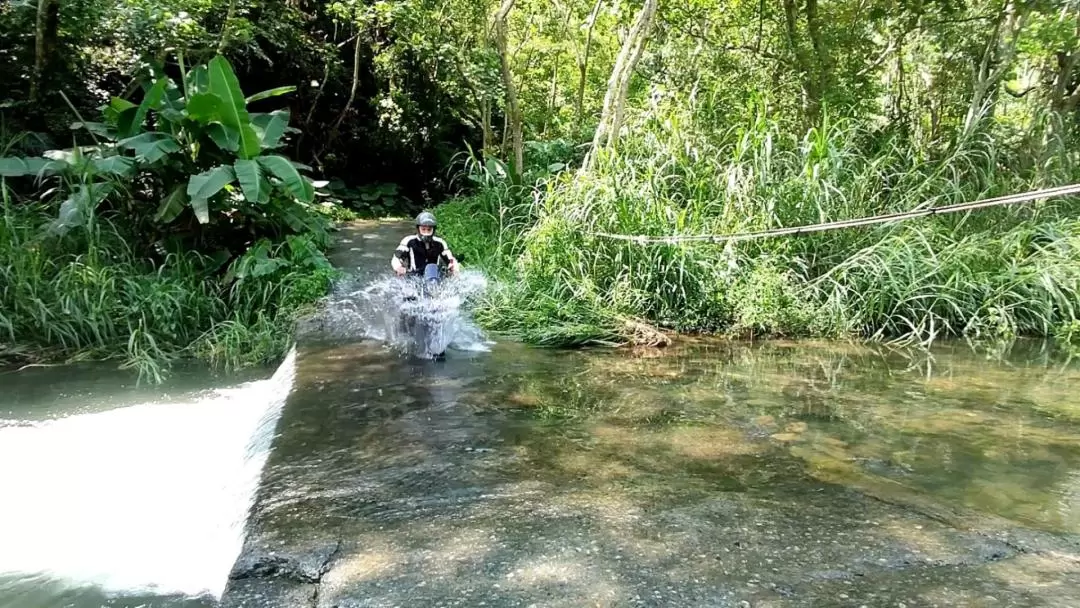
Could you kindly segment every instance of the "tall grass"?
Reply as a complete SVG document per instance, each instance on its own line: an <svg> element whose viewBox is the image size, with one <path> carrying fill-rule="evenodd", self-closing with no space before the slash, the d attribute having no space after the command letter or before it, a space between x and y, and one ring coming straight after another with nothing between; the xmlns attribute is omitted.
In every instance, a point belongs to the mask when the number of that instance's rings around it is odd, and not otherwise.
<svg viewBox="0 0 1080 608"><path fill-rule="evenodd" d="M1076 327L1080 300L1080 222L1071 220L1080 208L1077 198L909 221L901 224L729 244L678 243L646 245L604 238L598 232L654 236L733 233L823 222L960 202L1026 190L1036 185L1059 185L1076 174L1077 158L1065 159L1054 176L1032 172L989 137L974 138L947 150L928 150L829 117L800 138L786 133L761 112L750 123L718 132L695 122L692 111L655 112L631 125L616 152L601 151L589 171L552 177L531 191L485 189L441 208L444 235L479 251L484 266L503 281L483 304L477 317L490 328L518 333L533 342L557 344L654 340L657 336L642 327L762 335L856 335L929 341L944 336L1004 337L1027 334L1050 335ZM499 209L500 222L478 221Z"/></svg>
<svg viewBox="0 0 1080 608"><path fill-rule="evenodd" d="M269 362L281 356L291 340L291 326L299 314L326 292L333 271L312 245L294 256L299 247L282 244L270 249L267 258L277 260L276 270L227 282L220 275L217 263L195 252L157 256L133 250L121 226L101 216L87 229L59 238L44 230L56 212L51 204L13 201L3 187L3 207L0 222L0 315L0 364L7 360L61 359L119 359L125 367L137 369L141 378L159 382L171 363L181 357L198 357L225 368ZM247 256L234 263L235 269Z"/></svg>

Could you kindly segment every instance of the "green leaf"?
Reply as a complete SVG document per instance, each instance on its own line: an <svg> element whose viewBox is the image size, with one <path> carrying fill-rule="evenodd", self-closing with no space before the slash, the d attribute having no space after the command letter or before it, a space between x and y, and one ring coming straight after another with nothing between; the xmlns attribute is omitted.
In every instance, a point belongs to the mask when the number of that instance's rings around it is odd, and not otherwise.
<svg viewBox="0 0 1080 608"><path fill-rule="evenodd" d="M189 199L184 184L176 186L162 201L154 217L154 221L159 223L166 224L174 220L183 209L184 205L188 203Z"/></svg>
<svg viewBox="0 0 1080 608"><path fill-rule="evenodd" d="M201 93L206 93L209 89L209 74L206 66L200 65L193 68L189 74L187 79L190 90L187 94L191 96Z"/></svg>
<svg viewBox="0 0 1080 608"><path fill-rule="evenodd" d="M290 235L285 238L291 253L290 258L296 263L304 266L323 269L324 268L331 268L330 262L312 240L308 235Z"/></svg>
<svg viewBox="0 0 1080 608"><path fill-rule="evenodd" d="M209 126L207 132L212 141L223 150L231 152L236 152L239 148L240 135L238 130L224 125L217 121Z"/></svg>
<svg viewBox="0 0 1080 608"><path fill-rule="evenodd" d="M112 156L94 158L90 163L98 173L107 173L124 177L134 175L136 166L134 159L116 155Z"/></svg>
<svg viewBox="0 0 1080 608"><path fill-rule="evenodd" d="M254 266L261 260L267 260L270 249L270 244L268 240L264 238L260 238L257 242L250 247L246 252L237 258L231 265L225 277L226 282L232 282L235 280L242 280L249 276Z"/></svg>
<svg viewBox="0 0 1080 608"><path fill-rule="evenodd" d="M191 205L200 223L209 223L209 218L207 200L236 179L235 173L232 167L223 165L190 177L187 189L187 194L191 200Z"/></svg>
<svg viewBox="0 0 1080 608"><path fill-rule="evenodd" d="M242 158L253 158L260 153L260 141L251 126L251 121L246 109L246 103L234 72L226 59L219 55L209 62L209 91L222 99L221 116L221 122L225 125L233 128L239 132L239 147L237 153Z"/></svg>
<svg viewBox="0 0 1080 608"><path fill-rule="evenodd" d="M99 122L75 122L69 126L73 130L85 129L89 132L102 137L109 138L111 137L106 124Z"/></svg>
<svg viewBox="0 0 1080 608"><path fill-rule="evenodd" d="M110 102L109 107L117 113L119 113L138 107L130 101L117 97L113 97Z"/></svg>
<svg viewBox="0 0 1080 608"><path fill-rule="evenodd" d="M312 213L302 206L294 202L281 202L274 211L274 215L283 221L294 231L299 233L316 232L323 228L318 221L319 216Z"/></svg>
<svg viewBox="0 0 1080 608"><path fill-rule="evenodd" d="M240 126L239 132L240 136L240 148L237 154L242 158L254 158L260 155L262 150L261 141L253 126L249 123Z"/></svg>
<svg viewBox="0 0 1080 608"><path fill-rule="evenodd" d="M236 179L236 175L232 167L226 165L222 165L190 177L187 190L187 194L192 198L209 198L217 193L227 185L231 183Z"/></svg>
<svg viewBox="0 0 1080 608"><path fill-rule="evenodd" d="M310 182L303 176L299 172L287 158L277 155L267 155L258 157L258 162L269 172L281 180L297 199L309 203L314 200L314 190Z"/></svg>
<svg viewBox="0 0 1080 608"><path fill-rule="evenodd" d="M216 272L231 259L232 255L229 251L222 249L224 250L219 250L210 255L206 261L206 270L212 272Z"/></svg>
<svg viewBox="0 0 1080 608"><path fill-rule="evenodd" d="M251 114L252 124L260 140L263 149L273 149L280 146L280 140L283 135L288 124L290 115L288 111L279 110L268 114Z"/></svg>
<svg viewBox="0 0 1080 608"><path fill-rule="evenodd" d="M162 100L162 109L181 110L185 107L185 94L170 77L168 78L164 93Z"/></svg>
<svg viewBox="0 0 1080 608"><path fill-rule="evenodd" d="M269 182L263 175L259 164L256 160L238 159L234 164L235 174L247 201L264 204L268 202L271 186Z"/></svg>
<svg viewBox="0 0 1080 608"><path fill-rule="evenodd" d="M180 143L172 136L166 133L148 132L118 142L119 146L134 150L137 160L146 164L153 164L170 154L180 151Z"/></svg>
<svg viewBox="0 0 1080 608"><path fill-rule="evenodd" d="M280 268L289 266L289 261L278 258L257 258L254 262L251 271L250 276L256 278L271 274Z"/></svg>
<svg viewBox="0 0 1080 608"><path fill-rule="evenodd" d="M49 176L60 174L71 167L70 163L62 160L43 158L27 158L26 162L32 174L38 177Z"/></svg>
<svg viewBox="0 0 1080 608"><path fill-rule="evenodd" d="M147 92L137 109L130 125L127 125L127 130L119 132L121 137L128 137L134 135L142 126L150 109L156 108L161 102L167 86L170 81L166 78L159 78Z"/></svg>
<svg viewBox="0 0 1080 608"><path fill-rule="evenodd" d="M175 133L181 127L180 123L187 117L182 111L171 107L164 107L158 113L158 117L169 124L162 125L160 121L157 130L160 132L167 131Z"/></svg>
<svg viewBox="0 0 1080 608"><path fill-rule="evenodd" d="M190 204L199 222L205 224L209 222L209 218L208 199L191 199Z"/></svg>
<svg viewBox="0 0 1080 608"><path fill-rule="evenodd" d="M97 207L109 194L112 190L112 185L102 182L78 186L66 200L61 204L57 219L50 224L49 231L55 234L63 234L72 228L85 225L87 220Z"/></svg>
<svg viewBox="0 0 1080 608"><path fill-rule="evenodd" d="M488 172L501 178L505 178L508 174L505 164L495 159L487 159L486 168Z"/></svg>
<svg viewBox="0 0 1080 608"><path fill-rule="evenodd" d="M207 132L210 137L221 149L235 153L242 158L254 157L259 155L259 138L253 127L249 124L237 129L226 124L215 122L209 126ZM255 142L256 150L254 154L246 154L241 147L245 141Z"/></svg>
<svg viewBox="0 0 1080 608"><path fill-rule="evenodd" d="M290 93L296 90L296 86L284 86L267 90L250 96L246 99L246 103L253 103L265 99Z"/></svg>
<svg viewBox="0 0 1080 608"><path fill-rule="evenodd" d="M117 132L120 137L126 137L134 132L135 119L138 111L138 107L132 107L122 111L117 114L116 121Z"/></svg>
<svg viewBox="0 0 1080 608"><path fill-rule="evenodd" d="M219 96L208 93L197 93L189 99L185 108L189 117L194 120L206 124L219 119L221 114L221 109L223 102Z"/></svg>
<svg viewBox="0 0 1080 608"><path fill-rule="evenodd" d="M63 161L37 157L22 158L18 157L0 157L0 177L16 177L33 176L40 177L57 174L67 169L70 165Z"/></svg>
<svg viewBox="0 0 1080 608"><path fill-rule="evenodd" d="M0 157L0 177L22 177L32 174L25 159L17 157Z"/></svg>

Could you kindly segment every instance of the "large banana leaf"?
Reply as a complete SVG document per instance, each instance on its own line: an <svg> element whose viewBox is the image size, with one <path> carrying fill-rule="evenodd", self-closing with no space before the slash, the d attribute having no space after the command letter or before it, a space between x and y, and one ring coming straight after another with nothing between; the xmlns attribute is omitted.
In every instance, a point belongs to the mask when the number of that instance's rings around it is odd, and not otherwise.
<svg viewBox="0 0 1080 608"><path fill-rule="evenodd" d="M222 102L220 113L221 123L236 130L239 137L239 146L237 152L240 158L248 159L257 156L261 150L259 138L252 127L250 118L246 109L246 102L234 72L226 59L219 55L208 63L209 78L209 92L221 98Z"/></svg>
<svg viewBox="0 0 1080 608"><path fill-rule="evenodd" d="M293 195L301 201L309 203L314 200L314 190L312 185L293 165L287 158L277 155L265 155L258 158L258 162L269 172L281 180Z"/></svg>
<svg viewBox="0 0 1080 608"><path fill-rule="evenodd" d="M137 108L130 124L124 124L121 129L120 133L120 137L129 137L135 135L142 127L150 110L158 106L161 102L164 96L169 79L165 78L159 78L147 92L142 101Z"/></svg>
<svg viewBox="0 0 1080 608"><path fill-rule="evenodd" d="M119 146L133 150L136 156L136 160L146 164L153 164L170 154L180 150L180 144L173 136L166 133L152 132L147 132L117 142Z"/></svg>
<svg viewBox="0 0 1080 608"><path fill-rule="evenodd" d="M187 193L191 200L191 205L199 222L204 224L209 222L208 205L208 199L216 194L237 178L232 167L223 165L196 175L191 176L188 184Z"/></svg>
<svg viewBox="0 0 1080 608"><path fill-rule="evenodd" d="M290 93L296 90L296 86L284 86L266 90L248 97L247 96L246 103L251 103L265 99Z"/></svg>
<svg viewBox="0 0 1080 608"><path fill-rule="evenodd" d="M209 93L197 93L189 98L185 107L188 117L201 123L206 124L219 119L222 109L223 101L219 96Z"/></svg>
<svg viewBox="0 0 1080 608"><path fill-rule="evenodd" d="M112 186L108 183L103 182L81 185L77 186L70 196L61 204L57 218L50 224L49 231L55 234L63 234L72 228L85 225L87 220L97 207L112 191Z"/></svg>
<svg viewBox="0 0 1080 608"><path fill-rule="evenodd" d="M271 185L264 175L258 162L250 159L238 159L234 164L235 174L247 201L266 204L269 200Z"/></svg>
<svg viewBox="0 0 1080 608"><path fill-rule="evenodd" d="M209 74L206 66L202 65L198 65L193 68L188 75L187 80L189 90L187 94L192 96L199 93L206 93L209 89Z"/></svg>
<svg viewBox="0 0 1080 608"><path fill-rule="evenodd" d="M134 175L136 168L135 160L124 156L115 155L113 156L92 158L91 164L97 173L106 173L122 177L130 177Z"/></svg>
<svg viewBox="0 0 1080 608"><path fill-rule="evenodd" d="M260 139L263 150L278 148L281 144L280 139L284 134L289 121L290 113L285 110L280 110L265 114L251 114L251 120L256 132Z"/></svg>
<svg viewBox="0 0 1080 608"><path fill-rule="evenodd" d="M240 144L240 135L238 130L218 122L213 122L207 129L207 134L216 145L223 150L231 152L237 152Z"/></svg>
<svg viewBox="0 0 1080 608"><path fill-rule="evenodd" d="M155 221L163 224L167 224L177 217L189 200L187 193L183 184L176 186L162 201L154 217Z"/></svg>
<svg viewBox="0 0 1080 608"><path fill-rule="evenodd" d="M116 127L118 133L125 133L132 123L138 106L124 99L117 97L113 97L103 110L103 114L107 123Z"/></svg>
<svg viewBox="0 0 1080 608"><path fill-rule="evenodd" d="M37 157L0 157L0 177L14 177L35 176L40 177L57 174L68 168L69 164L63 161Z"/></svg>

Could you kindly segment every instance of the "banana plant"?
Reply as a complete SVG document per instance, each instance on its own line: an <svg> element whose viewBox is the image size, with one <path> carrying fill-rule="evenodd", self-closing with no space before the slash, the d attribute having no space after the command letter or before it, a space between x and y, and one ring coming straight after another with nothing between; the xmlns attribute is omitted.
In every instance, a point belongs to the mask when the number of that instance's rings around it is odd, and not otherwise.
<svg viewBox="0 0 1080 608"><path fill-rule="evenodd" d="M78 122L71 127L87 130L96 144L69 151L53 151L40 158L0 158L0 177L35 176L39 179L66 173L126 180L144 172L153 173L164 187L154 194L159 200L153 220L168 225L188 206L200 224L210 223L213 204L234 204L238 199L257 206L266 206L273 200L280 204L268 210L294 229L303 229L304 223L292 205L313 203L316 183L301 172L310 169L277 153L289 128L289 112L249 113L247 104L293 92L294 87L281 87L245 97L233 70L226 58L219 56L186 72L181 58L182 82L178 84L163 74L151 80L138 104L116 97L102 108L103 122ZM67 227L76 226L93 208L73 210L69 205L60 222ZM71 199L95 207L101 202L75 191ZM87 190L106 197L111 189L94 188Z"/></svg>

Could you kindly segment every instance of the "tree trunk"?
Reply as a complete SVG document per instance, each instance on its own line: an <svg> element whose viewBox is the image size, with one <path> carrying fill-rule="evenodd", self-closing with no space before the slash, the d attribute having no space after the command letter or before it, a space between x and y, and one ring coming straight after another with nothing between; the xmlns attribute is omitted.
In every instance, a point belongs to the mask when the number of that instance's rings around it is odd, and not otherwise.
<svg viewBox="0 0 1080 608"><path fill-rule="evenodd" d="M553 57L552 74L550 84L550 90L548 104L545 114L544 122L541 131L546 134L551 120L556 116L557 112L558 82L558 70L560 57L557 53L553 53Z"/></svg>
<svg viewBox="0 0 1080 608"><path fill-rule="evenodd" d="M494 134L491 125L491 101L489 97L484 96L481 101L481 122L483 139L482 156L485 160L490 155L495 145Z"/></svg>
<svg viewBox="0 0 1080 608"><path fill-rule="evenodd" d="M227 48L229 33L229 28L234 17L235 9L235 0L230 0L228 5L224 23L223 24L219 44L217 50L217 54L224 54Z"/></svg>
<svg viewBox="0 0 1080 608"><path fill-rule="evenodd" d="M1050 108L1061 116L1075 110L1080 102L1080 74L1076 73L1080 65L1080 13L1076 18L1075 34L1071 48L1056 53L1056 59L1057 69L1055 73L1050 96Z"/></svg>
<svg viewBox="0 0 1080 608"><path fill-rule="evenodd" d="M1069 131L1076 127L1075 115L1080 102L1080 39L1074 37L1065 48L1055 53L1055 64L1051 82L1042 96L1050 111L1046 122L1038 136L1041 140L1042 155L1036 161L1040 169L1061 166L1055 159L1068 154L1070 147ZM1075 35L1080 37L1080 12L1075 17ZM1047 172L1047 180L1040 181L1058 182L1052 170ZM1039 171L1040 176L1045 172Z"/></svg>
<svg viewBox="0 0 1080 608"><path fill-rule="evenodd" d="M635 68L643 53L658 6L658 0L646 0L644 5L622 46L609 80L600 121L597 127L591 147L581 168L582 172L590 168L596 153L601 147L613 147L619 136L629 85Z"/></svg>
<svg viewBox="0 0 1080 608"><path fill-rule="evenodd" d="M351 86L349 96L344 106L331 127L330 132L323 141L323 144L317 157L326 152L337 139L340 133L340 127L354 102L359 83L360 69L360 56L361 42L362 38L358 35L355 42L354 49L354 61Z"/></svg>
<svg viewBox="0 0 1080 608"><path fill-rule="evenodd" d="M509 64L509 58L507 49L508 29L507 22L509 14L514 5L514 0L504 0L495 17L495 39L500 61L500 69L506 94L506 107L507 121L513 149L510 163L511 177L515 183L520 183L523 166L523 135L522 118L519 106L517 94Z"/></svg>
<svg viewBox="0 0 1080 608"><path fill-rule="evenodd" d="M579 71L579 80L576 98L575 99L575 116L577 130L580 131L583 121L583 104L587 80L587 73L588 63L590 56L593 34L598 15L604 0L597 0L591 12L587 22L586 39L583 55L579 59L578 65Z"/></svg>
<svg viewBox="0 0 1080 608"><path fill-rule="evenodd" d="M562 48L560 47L550 54L552 62L552 71L548 104L545 114L541 131L542 133L546 134L551 123L558 113L558 82L559 68L562 58ZM566 8L563 23L563 28L562 35L569 39L569 27L573 12L568 8ZM559 7L558 2L555 2L557 8Z"/></svg>
<svg viewBox="0 0 1080 608"><path fill-rule="evenodd" d="M815 74L817 81L817 89L821 95L828 91L831 84L831 76L832 70L831 59L820 30L820 21L817 9L818 0L806 0L806 17L807 29L814 52L817 64Z"/></svg>
<svg viewBox="0 0 1080 608"><path fill-rule="evenodd" d="M800 74L800 80L803 93L803 108L804 120L808 127L816 124L819 119L823 93L821 71L821 65L815 65L815 60L802 42L798 32L799 8L795 0L784 0L786 34ZM813 46L817 55L819 64L824 52L824 47L820 40L816 10L816 0L808 0L807 13L807 24ZM813 20L809 17L813 12ZM814 25L810 25L812 20Z"/></svg>
<svg viewBox="0 0 1080 608"><path fill-rule="evenodd" d="M968 138L982 121L987 107L992 105L993 99L1004 75L1011 65L1015 55L1017 39L1024 27L1028 11L1019 11L1017 5L1010 1L1006 5L999 17L989 38L979 65L974 75L973 92L963 125L962 138Z"/></svg>
<svg viewBox="0 0 1080 608"><path fill-rule="evenodd" d="M37 8L35 23L35 56L33 72L30 84L29 97L31 103L39 100L45 75L52 64L56 49L56 42L59 25L59 7L56 0L39 0Z"/></svg>
<svg viewBox="0 0 1080 608"><path fill-rule="evenodd" d="M907 76L905 66L904 56L905 44L905 33L900 33L896 47L895 75L896 80L895 85L895 91L893 97L892 120L895 124L899 124L904 134L909 132L909 124L907 111L906 88L906 80Z"/></svg>

